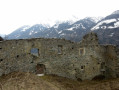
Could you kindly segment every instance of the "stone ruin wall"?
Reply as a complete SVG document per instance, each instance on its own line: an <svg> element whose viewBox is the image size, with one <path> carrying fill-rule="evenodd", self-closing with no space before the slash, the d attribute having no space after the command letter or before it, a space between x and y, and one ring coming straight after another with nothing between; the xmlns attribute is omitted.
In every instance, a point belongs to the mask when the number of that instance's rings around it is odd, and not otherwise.
<svg viewBox="0 0 119 90"><path fill-rule="evenodd" d="M101 45L98 44L98 39L96 34L92 33L91 33L84 36L82 41L78 43L76 43L63 39L47 39L39 38L33 39L15 40L1 41L0 44L0 75L7 74L14 71L18 71L29 72L38 73L37 70L37 65L44 65L44 70L43 70L45 74L54 74L56 75L74 79L80 79L82 80L89 79L89 80L94 78L94 77L99 75L103 75L108 78L113 77L117 77L119 76L118 74L119 68L118 70L119 62L119 58L117 54L117 50L116 46L108 45L107 46Z"/></svg>

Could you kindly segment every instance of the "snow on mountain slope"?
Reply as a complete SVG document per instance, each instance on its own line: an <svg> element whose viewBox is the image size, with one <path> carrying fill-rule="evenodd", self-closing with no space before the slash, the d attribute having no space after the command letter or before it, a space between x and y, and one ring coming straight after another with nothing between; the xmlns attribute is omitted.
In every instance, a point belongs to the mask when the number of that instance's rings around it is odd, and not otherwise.
<svg viewBox="0 0 119 90"><path fill-rule="evenodd" d="M111 14L107 16L99 22L98 21L97 25L92 28L91 31L101 29L110 29L119 28L119 10L118 10L116 11L115 11Z"/></svg>
<svg viewBox="0 0 119 90"><path fill-rule="evenodd" d="M26 26L22 28L21 31L23 31L23 32L30 28L30 26Z"/></svg>
<svg viewBox="0 0 119 90"><path fill-rule="evenodd" d="M35 38L41 38L39 37L48 38L63 38L74 41L80 41L85 34L92 31L97 33L99 37L100 43L105 44L114 44L119 45L119 10L118 10L113 13L109 15L104 18L100 17L97 18L93 17L88 17L74 22L70 21L60 22L58 21L54 26L50 27L47 25L37 24L30 27L31 26L25 26L20 28L16 30L10 34L8 36L9 39L18 39Z"/></svg>
<svg viewBox="0 0 119 90"><path fill-rule="evenodd" d="M117 10L112 13L113 14L119 14L119 10Z"/></svg>
<svg viewBox="0 0 119 90"><path fill-rule="evenodd" d="M18 38L31 27L27 25L26 25L24 26L23 26L19 28L13 32L11 34L7 35L8 39L17 39Z"/></svg>
<svg viewBox="0 0 119 90"><path fill-rule="evenodd" d="M85 30L86 28L82 25L84 24L80 23L78 24L74 24L73 27L72 27L65 30L73 31L75 29L81 28Z"/></svg>
<svg viewBox="0 0 119 90"><path fill-rule="evenodd" d="M38 37L51 38L63 38L71 40L73 39L75 41L79 41L85 33L89 32L91 27L95 25L96 24L94 20L90 18L85 18L80 20L79 20L75 22L71 21L57 22L54 26L50 27L50 28L45 25L39 24L34 25L30 27L22 27L17 30L16 30L12 33L9 35L8 36L9 39L17 39L32 38ZM18 31L17 32L17 33L14 32ZM75 38L80 38L78 39Z"/></svg>
<svg viewBox="0 0 119 90"><path fill-rule="evenodd" d="M96 23L103 19L103 17L86 17L86 19L90 19L92 21Z"/></svg>
<svg viewBox="0 0 119 90"><path fill-rule="evenodd" d="M99 29L104 29L117 28L119 27L119 18L115 19L104 20L100 22L90 30L93 30L91 31ZM111 24L112 24L112 25L111 26Z"/></svg>
<svg viewBox="0 0 119 90"><path fill-rule="evenodd" d="M66 26L71 25L74 23L74 22L70 20L71 21L66 20L68 21L57 21L55 25L52 27L58 29L59 28L63 25L62 24L66 25L64 26L68 25Z"/></svg>
<svg viewBox="0 0 119 90"><path fill-rule="evenodd" d="M47 26L40 24L35 24L37 25L29 26L24 26L18 29L11 33L12 34L7 35L8 39L23 39L33 37L37 37L34 35L40 32L43 32L43 30L47 29Z"/></svg>
<svg viewBox="0 0 119 90"><path fill-rule="evenodd" d="M89 32L90 32L91 27L95 25L96 23L90 18L86 18L82 19L71 24L69 24L66 26L62 25L64 26L64 28L60 28L60 30L58 27L59 34L58 32L59 35L59 38L63 38L74 41L80 41L82 39L83 35L84 35Z"/></svg>
<svg viewBox="0 0 119 90"><path fill-rule="evenodd" d="M107 16L99 22L93 27L92 26L91 31L96 32L97 33L99 37L100 43L105 44L112 44L119 45L119 10L117 11L116 11L113 13Z"/></svg>
<svg viewBox="0 0 119 90"><path fill-rule="evenodd" d="M72 30L76 27L72 27L65 30L74 31Z"/></svg>

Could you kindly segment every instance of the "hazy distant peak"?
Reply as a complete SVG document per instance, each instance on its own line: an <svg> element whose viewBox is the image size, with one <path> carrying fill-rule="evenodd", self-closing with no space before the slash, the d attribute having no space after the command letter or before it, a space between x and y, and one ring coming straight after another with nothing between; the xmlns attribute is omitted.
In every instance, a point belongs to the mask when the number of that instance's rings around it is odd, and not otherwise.
<svg viewBox="0 0 119 90"><path fill-rule="evenodd" d="M117 10L112 13L113 14L119 14L119 10Z"/></svg>
<svg viewBox="0 0 119 90"><path fill-rule="evenodd" d="M56 21L56 24L67 23L71 24L75 22L72 20L66 20L64 21Z"/></svg>
<svg viewBox="0 0 119 90"><path fill-rule="evenodd" d="M71 20L67 20L65 21L56 21L56 24L52 26L55 28L58 28L60 24L64 24L71 25L75 22Z"/></svg>
<svg viewBox="0 0 119 90"><path fill-rule="evenodd" d="M25 25L17 29L18 31L20 28L21 31L25 31L29 28L31 27L29 25Z"/></svg>
<svg viewBox="0 0 119 90"><path fill-rule="evenodd" d="M84 19L89 19L94 22L96 23L103 19L103 17L87 17Z"/></svg>
<svg viewBox="0 0 119 90"><path fill-rule="evenodd" d="M5 34L0 34L1 37L5 37Z"/></svg>
<svg viewBox="0 0 119 90"><path fill-rule="evenodd" d="M50 28L50 25L48 24L36 24L32 26L35 27L45 27Z"/></svg>

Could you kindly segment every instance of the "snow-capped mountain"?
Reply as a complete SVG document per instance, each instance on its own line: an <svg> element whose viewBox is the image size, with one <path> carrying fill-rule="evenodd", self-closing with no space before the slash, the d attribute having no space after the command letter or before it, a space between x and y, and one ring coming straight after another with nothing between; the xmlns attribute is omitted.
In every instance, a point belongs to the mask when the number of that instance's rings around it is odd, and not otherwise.
<svg viewBox="0 0 119 90"><path fill-rule="evenodd" d="M117 10L112 13L113 14L119 14L119 10Z"/></svg>
<svg viewBox="0 0 119 90"><path fill-rule="evenodd" d="M17 39L34 38L41 38L39 37L48 38L63 38L74 41L80 41L84 35L88 33L89 32L96 32L98 34L100 43L105 44L112 44L119 45L119 10L116 11L109 15L104 18L100 17L96 18L92 17L88 17L77 21L75 22L69 21L61 22L57 22L54 26L50 27L46 25L38 24L31 26L24 26L16 30L7 36L9 40L10 39Z"/></svg>
<svg viewBox="0 0 119 90"><path fill-rule="evenodd" d="M39 37L38 33L42 32L50 26L39 24L35 24L37 25L29 26L23 26L19 28L13 32L11 34L7 35L8 39L21 39L32 38Z"/></svg>
<svg viewBox="0 0 119 90"><path fill-rule="evenodd" d="M86 17L86 18L91 20L96 23L102 20L104 18L102 17Z"/></svg>
<svg viewBox="0 0 119 90"><path fill-rule="evenodd" d="M90 18L85 18L83 19L78 21L70 25L69 23L68 25L64 24L66 25L65 28L61 29L63 28L58 28L59 38L63 38L75 41L80 41L82 39L83 35L84 35L90 31L91 27L95 25L96 24L95 21L94 21ZM60 27L62 27L61 25Z"/></svg>
<svg viewBox="0 0 119 90"><path fill-rule="evenodd" d="M64 38L70 40L76 41L80 41L83 36L84 35L90 31L91 27L95 25L96 23L94 19L95 18L88 18L90 17L79 20L75 22L69 21L61 22L57 22L54 26L50 27L46 26L47 25L38 24L34 25L30 27L31 26L24 26L16 30L10 34L8 35L8 39L18 39L33 38L41 37L48 38Z"/></svg>
<svg viewBox="0 0 119 90"><path fill-rule="evenodd" d="M18 38L22 35L23 35L24 31L25 33L27 29L31 27L27 25L26 25L24 26L23 26L19 28L10 34L6 36L10 39L14 39L13 38L17 39Z"/></svg>
<svg viewBox="0 0 119 90"><path fill-rule="evenodd" d="M116 11L111 14L107 16L95 25L91 30L91 31L96 32L99 36L100 43L107 44L114 44L119 45L119 10L117 11Z"/></svg>
<svg viewBox="0 0 119 90"><path fill-rule="evenodd" d="M103 29L108 29L119 28L119 18L113 18L111 19L105 19L100 22L90 30L94 31L92 30Z"/></svg>
<svg viewBox="0 0 119 90"><path fill-rule="evenodd" d="M0 34L1 37L5 37L5 34Z"/></svg>

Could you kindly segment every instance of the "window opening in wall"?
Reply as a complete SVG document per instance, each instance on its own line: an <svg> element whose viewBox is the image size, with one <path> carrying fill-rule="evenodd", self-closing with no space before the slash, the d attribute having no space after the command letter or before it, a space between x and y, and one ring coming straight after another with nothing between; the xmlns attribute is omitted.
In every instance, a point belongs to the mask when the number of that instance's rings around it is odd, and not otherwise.
<svg viewBox="0 0 119 90"><path fill-rule="evenodd" d="M74 49L74 46L72 46L72 49Z"/></svg>
<svg viewBox="0 0 119 90"><path fill-rule="evenodd" d="M34 63L32 60L31 63Z"/></svg>
<svg viewBox="0 0 119 90"><path fill-rule="evenodd" d="M82 67L81 65L81 69L84 69L83 65Z"/></svg>
<svg viewBox="0 0 119 90"><path fill-rule="evenodd" d="M84 51L83 47L81 50L80 48L80 54L83 55Z"/></svg>
<svg viewBox="0 0 119 90"><path fill-rule="evenodd" d="M85 66L81 66L81 70L84 70Z"/></svg>
<svg viewBox="0 0 119 90"><path fill-rule="evenodd" d="M4 60L2 59L0 59L0 62Z"/></svg>
<svg viewBox="0 0 119 90"><path fill-rule="evenodd" d="M39 49L37 48L32 48L31 50L31 54L35 56L39 56Z"/></svg>
<svg viewBox="0 0 119 90"><path fill-rule="evenodd" d="M19 56L20 55L17 55L17 59Z"/></svg>
<svg viewBox="0 0 119 90"><path fill-rule="evenodd" d="M80 48L79 51L80 56L81 55L85 55L85 49L84 48Z"/></svg>
<svg viewBox="0 0 119 90"><path fill-rule="evenodd" d="M58 54L62 54L62 45L58 45Z"/></svg>

